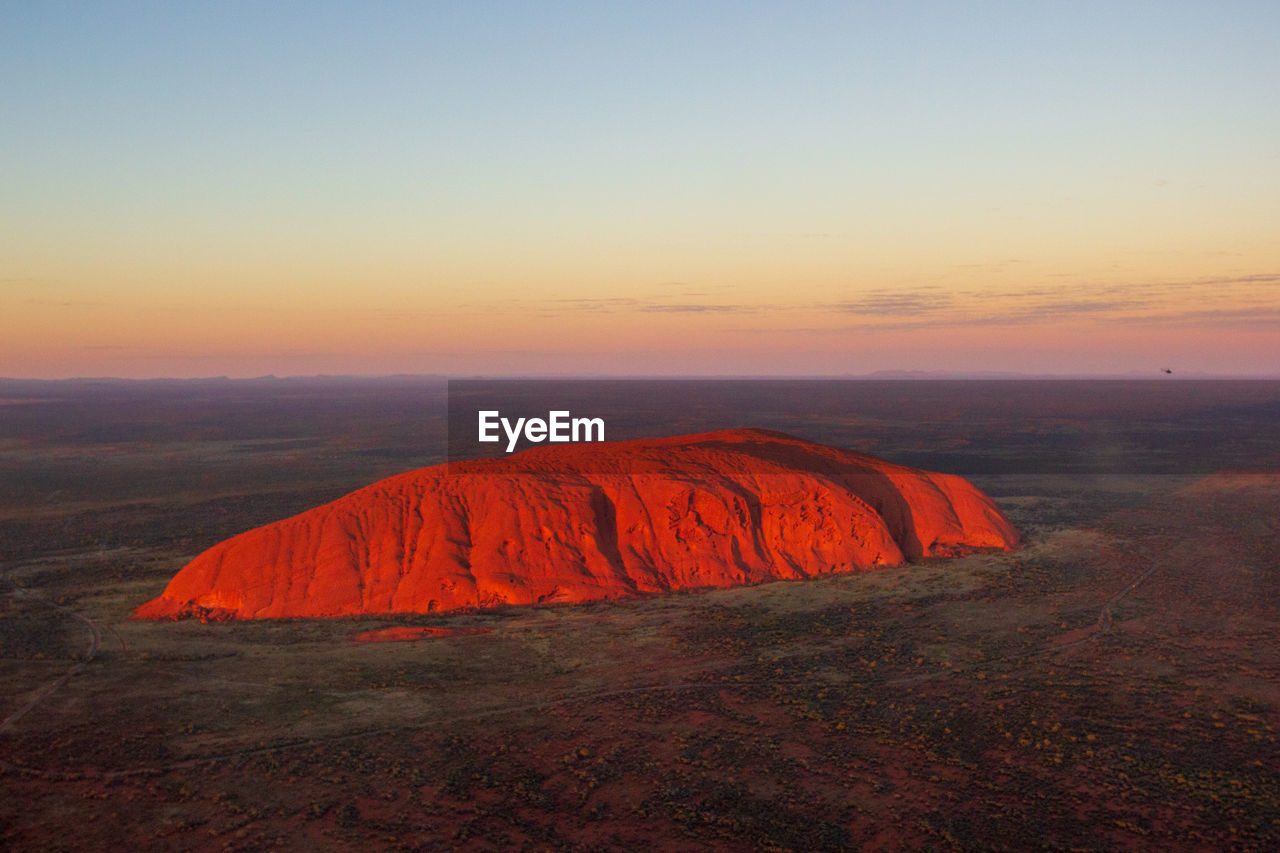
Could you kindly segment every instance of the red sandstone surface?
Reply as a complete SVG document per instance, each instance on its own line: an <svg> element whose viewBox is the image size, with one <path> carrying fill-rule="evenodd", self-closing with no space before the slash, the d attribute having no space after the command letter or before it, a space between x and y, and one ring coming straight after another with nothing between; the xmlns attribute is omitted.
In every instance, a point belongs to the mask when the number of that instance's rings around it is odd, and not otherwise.
<svg viewBox="0 0 1280 853"><path fill-rule="evenodd" d="M198 556L175 576L161 596L135 610L135 618L267 618L439 612L496 605L591 601L695 588L724 587L899 565L919 557L956 555L979 549L1011 549L1019 541L1015 529L989 498L959 476L922 471L774 432L746 429L625 442L544 446L503 458L434 466L391 477L302 514L232 537Z"/></svg>

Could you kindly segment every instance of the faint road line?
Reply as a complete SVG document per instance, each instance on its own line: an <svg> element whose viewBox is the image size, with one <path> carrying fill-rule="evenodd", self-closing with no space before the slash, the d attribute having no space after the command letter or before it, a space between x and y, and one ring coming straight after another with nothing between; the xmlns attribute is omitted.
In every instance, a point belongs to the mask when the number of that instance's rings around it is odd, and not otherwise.
<svg viewBox="0 0 1280 853"><path fill-rule="evenodd" d="M23 705L0 722L0 735L70 679L82 671L96 658L100 645L100 633L96 624L88 618L65 607L38 593L23 587L7 575L4 580L13 587L12 596L41 602L83 623L89 632L90 640L85 656L77 661L64 673L58 678L36 690L33 696Z"/></svg>
<svg viewBox="0 0 1280 853"><path fill-rule="evenodd" d="M1105 603L1101 609L1098 620L1098 633L1108 632L1113 626L1112 610L1124 597L1135 590L1153 574L1158 570L1160 564L1144 549L1139 549L1139 556L1150 563L1149 567L1135 578L1131 583L1113 596Z"/></svg>

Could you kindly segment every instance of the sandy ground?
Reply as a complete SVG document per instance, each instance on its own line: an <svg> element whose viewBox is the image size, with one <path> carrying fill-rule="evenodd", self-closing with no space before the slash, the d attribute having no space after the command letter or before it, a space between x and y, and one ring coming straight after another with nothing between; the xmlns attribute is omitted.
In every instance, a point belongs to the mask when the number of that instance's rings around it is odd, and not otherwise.
<svg viewBox="0 0 1280 853"><path fill-rule="evenodd" d="M835 849L862 846L1024 849L1030 847L1270 847L1280 840L1280 650L1276 598L1280 478L1225 476L1166 486L1086 527L1037 524L1051 499L1025 491L1007 504L1033 533L1025 550L863 574L616 603L502 610L436 619L152 623L127 620L130 608L159 589L180 558L144 547L55 555L11 565L4 607L3 798L0 837L10 849L106 848L121 836L158 849L247 849L277 845L499 848ZM428 631L414 642L360 643L354 636L385 629L465 628L451 637ZM123 577L105 586L90 580L115 569ZM1144 483L1113 484L1130 496Z"/></svg>

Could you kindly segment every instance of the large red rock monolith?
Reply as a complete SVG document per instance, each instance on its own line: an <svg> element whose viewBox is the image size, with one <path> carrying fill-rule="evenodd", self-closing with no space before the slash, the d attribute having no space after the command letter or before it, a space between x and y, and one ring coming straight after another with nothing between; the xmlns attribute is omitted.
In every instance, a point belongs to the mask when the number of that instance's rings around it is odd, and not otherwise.
<svg viewBox="0 0 1280 853"><path fill-rule="evenodd" d="M304 513L233 537L200 554L174 577L162 595L135 610L135 618L266 618L438 612L503 604L591 601L694 588L723 587L900 565L915 558L1015 547L1018 533L990 499L959 476L921 471L774 432L746 429L638 441L544 446L503 458L434 466L391 477Z"/></svg>

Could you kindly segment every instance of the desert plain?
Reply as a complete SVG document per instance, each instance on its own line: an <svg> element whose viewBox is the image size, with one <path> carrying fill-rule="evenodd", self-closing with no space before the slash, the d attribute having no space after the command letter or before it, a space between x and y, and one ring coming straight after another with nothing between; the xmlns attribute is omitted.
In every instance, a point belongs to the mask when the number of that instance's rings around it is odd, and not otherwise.
<svg viewBox="0 0 1280 853"><path fill-rule="evenodd" d="M569 409L597 405L618 439L738 427L764 427L967 478L993 498L1022 533L1022 548L846 575L614 601L388 617L162 622L129 619L189 560L226 537L306 510L382 478L448 458L447 385L439 378L0 382L0 845L13 850L151 849L166 850L353 849L425 850L1277 849L1280 833L1280 381L765 381L566 384L557 391Z"/></svg>

